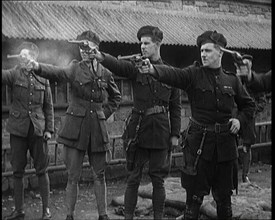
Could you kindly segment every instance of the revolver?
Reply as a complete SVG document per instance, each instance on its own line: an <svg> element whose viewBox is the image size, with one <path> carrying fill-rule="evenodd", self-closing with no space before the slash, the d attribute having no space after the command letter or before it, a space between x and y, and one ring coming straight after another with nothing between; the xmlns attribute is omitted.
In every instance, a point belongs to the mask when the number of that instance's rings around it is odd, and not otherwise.
<svg viewBox="0 0 275 220"><path fill-rule="evenodd" d="M233 57L234 61L239 65L244 65L243 60L244 59L248 59L252 61L253 59L253 57L252 56L247 54L241 55L239 52L230 50L228 49L226 49L222 47L219 48L224 52L230 53Z"/></svg>
<svg viewBox="0 0 275 220"><path fill-rule="evenodd" d="M128 60L132 62L135 66L136 67L138 68L142 66L142 65L146 65L145 57L140 54L134 54L132 55L124 56L120 56L119 54L118 58L117 56L118 60Z"/></svg>
<svg viewBox="0 0 275 220"><path fill-rule="evenodd" d="M13 58L20 58L21 56L21 54L11 55L8 54L7 57L8 59Z"/></svg>
<svg viewBox="0 0 275 220"><path fill-rule="evenodd" d="M69 43L78 44L79 47L83 50L84 50L84 52L88 54L92 54L96 52L95 49L90 47L88 41L86 40L68 40Z"/></svg>

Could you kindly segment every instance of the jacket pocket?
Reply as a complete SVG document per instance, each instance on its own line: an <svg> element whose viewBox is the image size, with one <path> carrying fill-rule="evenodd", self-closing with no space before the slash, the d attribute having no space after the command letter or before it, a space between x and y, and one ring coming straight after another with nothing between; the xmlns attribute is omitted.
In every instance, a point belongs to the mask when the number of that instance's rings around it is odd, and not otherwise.
<svg viewBox="0 0 275 220"><path fill-rule="evenodd" d="M96 111L98 119L98 121L100 126L102 137L104 143L109 143L109 137L106 124L106 119L105 115L103 111Z"/></svg>
<svg viewBox="0 0 275 220"><path fill-rule="evenodd" d="M13 96L16 97L17 97L22 100L26 100L26 97L30 96L29 95L28 86L28 82L21 80L23 81L17 80L14 84L14 86L13 91L14 89Z"/></svg>
<svg viewBox="0 0 275 220"><path fill-rule="evenodd" d="M20 114L20 112L19 111L11 110L9 113L10 117L17 118L19 118Z"/></svg>
<svg viewBox="0 0 275 220"><path fill-rule="evenodd" d="M222 109L228 112L233 108L235 100L234 102L235 93L236 94L232 87L228 86L224 86L221 90L222 94L221 99L222 106L221 107Z"/></svg>
<svg viewBox="0 0 275 220"><path fill-rule="evenodd" d="M68 139L73 140L77 140L79 137L80 132L83 120L86 114L86 109L78 107L73 106L69 106L69 108L67 109L64 121L62 121L61 128L59 132L59 136Z"/></svg>
<svg viewBox="0 0 275 220"><path fill-rule="evenodd" d="M34 87L34 102L40 104L44 102L45 86L46 85L39 84L35 84Z"/></svg>

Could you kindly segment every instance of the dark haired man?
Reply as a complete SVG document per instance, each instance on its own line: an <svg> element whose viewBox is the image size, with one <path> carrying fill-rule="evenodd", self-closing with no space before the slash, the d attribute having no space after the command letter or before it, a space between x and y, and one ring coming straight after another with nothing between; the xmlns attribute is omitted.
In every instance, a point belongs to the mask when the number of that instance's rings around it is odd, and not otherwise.
<svg viewBox="0 0 275 220"><path fill-rule="evenodd" d="M184 162L182 176L182 186L186 189L187 195L184 215L184 219L198 219L200 207L203 201L204 196L209 194L211 189L217 208L217 213L218 219L232 219L232 213L231 200L232 190L237 188L237 176L236 167L238 154L236 139L236 135L240 128L245 122L252 119L255 111L255 104L252 99L242 85L236 74L227 72L222 69L221 62L223 53L220 47L226 47L227 41L223 35L214 31L206 31L197 38L197 45L200 50L202 66L196 62L195 64L182 69L164 66L165 65L153 65L149 63L141 68L141 72L154 76L159 81L186 91L190 102L192 114L186 135L184 151ZM239 111L237 117L232 117L232 111L234 107L235 102Z"/></svg>
<svg viewBox="0 0 275 220"><path fill-rule="evenodd" d="M8 70L2 70L2 83L12 87L12 95L13 99L11 105L7 127L7 130L10 134L11 158L11 162L13 171L14 185L14 194L15 210L8 216L4 219L8 220L24 218L25 214L23 210L24 198L23 176L27 162L27 151L29 151L34 163L42 200L42 220L50 219L51 215L48 204L50 189L50 184L47 169L49 160L47 140L51 138L51 135L54 131L54 117L52 96L49 81L36 75L28 64L29 59L36 60L39 54L39 49L33 42L24 42L18 47L19 57L19 64L13 68Z"/></svg>
<svg viewBox="0 0 275 220"><path fill-rule="evenodd" d="M121 96L117 86L115 83L111 72L105 68L90 56L94 47L99 48L100 38L93 31L86 31L77 36L77 41L82 42L79 46L79 50L83 61L73 60L68 66L62 67L58 67L51 65L34 62L31 62L37 74L46 78L60 82L69 82L71 86L71 101L67 110L66 115L59 131L57 142L64 144L64 159L68 173L68 180L66 190L67 220L72 220L74 215L75 206L79 190L78 185L80 178L84 156L87 151L94 181L94 188L99 216L99 220L108 220L107 209L106 192L105 171L109 149L109 138L106 126L106 121L117 108L121 100ZM107 104L103 104L108 95Z"/></svg>
<svg viewBox="0 0 275 220"><path fill-rule="evenodd" d="M129 170L129 176L127 182L127 186L124 199L125 211L125 219L129 220L133 219L135 209L137 202L138 189L141 181L143 168L146 163L149 162L149 175L151 179L153 187L153 193L152 198L154 215L154 219L161 220L163 216L165 197L164 179L167 175L169 171L169 152L172 146L178 145L178 141L181 123L181 114L180 95L179 90L166 85L155 80L153 77L140 74L137 64L124 60L119 60L109 54L101 53L97 51L95 56L102 64L116 75L126 77L132 81L133 88L134 104L132 112L128 121L125 133L128 138L137 140L137 148L133 164L133 168ZM148 25L140 28L137 33L137 37L140 42L142 56L149 59L153 64L163 64L160 54L160 49L163 36L163 32L157 27Z"/></svg>

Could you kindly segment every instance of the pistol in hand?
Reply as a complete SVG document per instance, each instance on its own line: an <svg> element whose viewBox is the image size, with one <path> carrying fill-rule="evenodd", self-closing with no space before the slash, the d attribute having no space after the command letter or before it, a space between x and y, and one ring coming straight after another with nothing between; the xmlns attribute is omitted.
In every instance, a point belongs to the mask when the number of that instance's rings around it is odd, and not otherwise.
<svg viewBox="0 0 275 220"><path fill-rule="evenodd" d="M220 49L224 52L229 53L231 54L233 58L235 63L238 65L246 65L243 61L244 59L248 59L252 61L253 60L253 56L247 54L241 55L239 52L223 48L224 47L220 47Z"/></svg>
<svg viewBox="0 0 275 220"><path fill-rule="evenodd" d="M87 54L92 55L96 53L96 49L95 48L91 48L89 45L88 41L86 40L68 40L69 43L77 44L80 48L82 50Z"/></svg>
<svg viewBox="0 0 275 220"><path fill-rule="evenodd" d="M146 58L140 54L135 54L131 55L125 56L120 56L119 54L118 59L119 60L128 60L132 62L135 66L137 68L139 68L143 66L144 65L146 65Z"/></svg>
<svg viewBox="0 0 275 220"><path fill-rule="evenodd" d="M8 53L7 58L9 59L14 58L19 59L17 58L21 58L21 54L9 55Z"/></svg>

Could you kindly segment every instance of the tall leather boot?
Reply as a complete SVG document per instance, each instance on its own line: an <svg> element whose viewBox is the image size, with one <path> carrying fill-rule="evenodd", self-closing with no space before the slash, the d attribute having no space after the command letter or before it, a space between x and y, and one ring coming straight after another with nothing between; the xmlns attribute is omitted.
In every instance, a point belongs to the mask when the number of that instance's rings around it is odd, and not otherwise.
<svg viewBox="0 0 275 220"><path fill-rule="evenodd" d="M161 220L163 219L163 215L165 203L165 198L166 196L164 187L153 187L152 204L153 202L154 219L157 220Z"/></svg>
<svg viewBox="0 0 275 220"><path fill-rule="evenodd" d="M50 189L50 185L48 173L46 173L43 175L38 176L38 181L40 189L40 192L42 200L42 218L43 220L47 220L51 218L51 214L49 210L49 206L48 202L49 202Z"/></svg>
<svg viewBox="0 0 275 220"><path fill-rule="evenodd" d="M133 220L134 214L134 213L136 207L138 195L138 185L136 186L131 186L127 185L127 186L124 197L124 202L125 210L124 219L127 220Z"/></svg>
<svg viewBox="0 0 275 220"><path fill-rule="evenodd" d="M67 216L71 217L73 218L75 207L78 195L79 189L79 187L77 182L72 182L68 181L67 183L66 192L66 200L67 212Z"/></svg>
<svg viewBox="0 0 275 220"><path fill-rule="evenodd" d="M195 195L193 195L191 200L187 201L184 213L184 219L186 220L190 220L199 219L200 207L202 203L202 198L200 198Z"/></svg>
<svg viewBox="0 0 275 220"><path fill-rule="evenodd" d="M25 214L23 210L24 198L24 192L23 177L21 178L14 177L14 195L15 209L10 215L5 217L5 220L11 220L20 219L24 219Z"/></svg>
<svg viewBox="0 0 275 220"><path fill-rule="evenodd" d="M98 179L94 181L94 191L96 198L97 205L98 211L98 212L100 219L103 219L103 216L107 216L107 202L106 187L105 178L99 180Z"/></svg>
<svg viewBox="0 0 275 220"><path fill-rule="evenodd" d="M227 204L228 205L224 204L220 204L218 205L217 203L217 213L218 219L223 220L231 220L232 218L232 209L231 205Z"/></svg>
<svg viewBox="0 0 275 220"><path fill-rule="evenodd" d="M252 156L251 153L251 146L249 145L245 145L246 149L246 152L243 152L243 165L242 180L243 182L247 182L249 183L250 181L248 177L249 169L250 169L251 157Z"/></svg>

